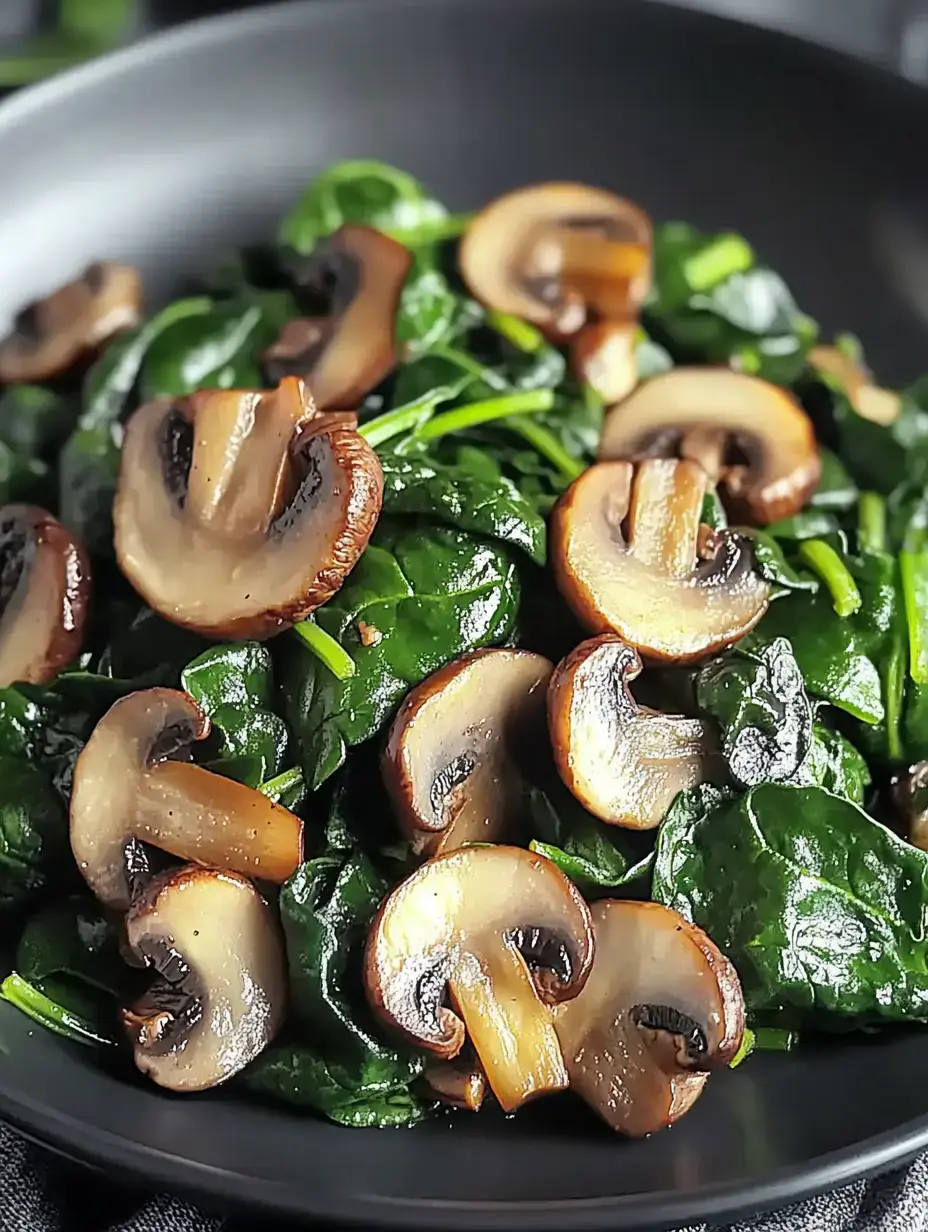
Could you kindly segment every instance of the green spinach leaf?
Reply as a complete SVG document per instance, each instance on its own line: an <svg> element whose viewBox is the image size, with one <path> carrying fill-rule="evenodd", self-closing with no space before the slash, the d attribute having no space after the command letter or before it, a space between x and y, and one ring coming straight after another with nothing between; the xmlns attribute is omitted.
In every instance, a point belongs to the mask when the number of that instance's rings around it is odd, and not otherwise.
<svg viewBox="0 0 928 1232"><path fill-rule="evenodd" d="M67 816L62 802L43 768L34 762L6 755L0 757L0 911L20 908L54 885L66 880L74 871L69 849Z"/></svg>

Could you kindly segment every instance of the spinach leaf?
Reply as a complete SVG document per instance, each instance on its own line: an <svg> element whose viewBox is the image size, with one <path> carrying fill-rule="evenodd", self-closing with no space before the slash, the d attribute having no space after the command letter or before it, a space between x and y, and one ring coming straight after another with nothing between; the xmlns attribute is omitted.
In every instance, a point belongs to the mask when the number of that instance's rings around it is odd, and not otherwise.
<svg viewBox="0 0 928 1232"><path fill-rule="evenodd" d="M0 757L0 910L19 909L51 886L64 880L73 869L68 842L68 826L64 806L42 767L31 761L5 755Z"/></svg>
<svg viewBox="0 0 928 1232"><path fill-rule="evenodd" d="M545 561L546 539L544 522L512 482L497 472L492 479L484 478L460 466L448 465L422 457L382 454L381 461L384 477L384 498L383 509L385 514L423 514L462 530L475 531L521 548L540 564Z"/></svg>
<svg viewBox="0 0 928 1232"><path fill-rule="evenodd" d="M253 641L213 647L188 664L181 674L181 686L206 712L220 738L217 756L225 761L220 765L214 763L211 767L256 787L279 774L287 762L289 735L285 722L273 711L274 689L271 655L264 645Z"/></svg>
<svg viewBox="0 0 928 1232"><path fill-rule="evenodd" d="M20 937L15 956L15 968L22 977L45 992L48 981L55 977L60 985L63 980L72 980L117 998L127 995L130 988L147 978L140 972L132 970L121 958L116 927L92 898L80 895L46 905L29 918Z"/></svg>
<svg viewBox="0 0 928 1232"><path fill-rule="evenodd" d="M835 612L830 595L823 586L814 594L799 592L788 593L772 605L759 626L738 645L742 653L757 654L779 638L788 639L809 691L869 724L878 724L885 716L880 664L890 645L896 613L895 561L883 553L868 553L860 557L841 557L856 583L861 597L861 606L853 615L841 617Z"/></svg>
<svg viewBox="0 0 928 1232"><path fill-rule="evenodd" d="M97 671L103 676L136 682L136 687L159 685L177 687L183 667L207 649L209 644L205 638L184 627L171 623L146 606L135 604L128 613L121 603L115 603L109 620L106 643L97 663Z"/></svg>
<svg viewBox="0 0 928 1232"><path fill-rule="evenodd" d="M702 669L697 680L697 698L700 711L708 713L721 728L723 753L733 778L748 788L763 782L793 782L809 754L813 737L813 706L805 690L802 674L786 638L777 638L759 652L753 661L734 654L712 662Z"/></svg>
<svg viewBox="0 0 928 1232"><path fill-rule="evenodd" d="M928 410L919 404L917 390L902 396L899 414L891 424L885 425L873 422L858 414L845 394L832 389L830 393L830 410L842 461L860 486L888 495L898 486L907 485L917 490L923 489L928 475Z"/></svg>
<svg viewBox="0 0 928 1232"><path fill-rule="evenodd" d="M806 355L818 332L815 324L798 309L784 281L774 271L757 263L752 250L740 236L729 234L703 235L687 224L674 222L656 228L654 238L654 289L644 312L648 332L667 347L676 361L726 364L782 384L791 384L805 368Z"/></svg>
<svg viewBox="0 0 928 1232"><path fill-rule="evenodd" d="M89 998L74 986L63 990L55 986L47 992L30 983L15 971L5 978L0 986L0 997L19 1010L43 1028L74 1042L92 1046L117 1044L117 1037L115 1015L99 1015L99 1005L89 1003Z"/></svg>
<svg viewBox="0 0 928 1232"><path fill-rule="evenodd" d="M383 1128L413 1125L427 1116L433 1105L425 1101L409 1088L422 1064L370 1056L352 1066L331 1062L303 1043L275 1044L263 1053L242 1075L244 1086L254 1092L317 1111L339 1124L357 1128Z"/></svg>
<svg viewBox="0 0 928 1232"><path fill-rule="evenodd" d="M58 449L74 427L78 413L77 402L43 386L20 384L8 387L0 396L0 441L15 454L36 458L48 458Z"/></svg>
<svg viewBox="0 0 928 1232"><path fill-rule="evenodd" d="M462 302L451 288L445 275L438 267L432 250L420 249L414 253L414 259L403 286L395 319L395 336L398 354L410 358L427 352L442 342L451 342L467 324L461 319Z"/></svg>
<svg viewBox="0 0 928 1232"><path fill-rule="evenodd" d="M829 449L820 446L819 451L822 469L819 483L809 502L811 508L826 511L844 511L855 507L859 494L859 489L841 459Z"/></svg>
<svg viewBox="0 0 928 1232"><path fill-rule="evenodd" d="M387 164L371 160L349 160L329 167L312 181L297 204L282 222L278 236L280 244L302 254L309 254L318 242L346 224L362 224L387 232L415 232L445 218L447 210L411 176Z"/></svg>
<svg viewBox="0 0 928 1232"><path fill-rule="evenodd" d="M402 524L386 518L379 525L368 548L338 594L315 613L318 624L342 645L356 664L355 674L339 681L296 638L288 639L279 675L285 699L285 715L299 745L306 783L314 791L343 763L348 748L376 736L410 688L443 665L471 649L505 641L514 629L519 596L517 568L503 546L455 529L424 524Z"/></svg>
<svg viewBox="0 0 928 1232"><path fill-rule="evenodd" d="M811 1025L829 1027L928 1018L928 972L923 944L928 926L928 858L854 805L819 788L764 784L734 801L705 785L679 795L659 834L652 889L654 900L674 908L704 928L737 967L750 1011L790 1011Z"/></svg>
<svg viewBox="0 0 928 1232"><path fill-rule="evenodd" d="M54 484L48 466L41 459L16 452L0 441L0 503L28 502L47 506L55 504Z"/></svg>
<svg viewBox="0 0 928 1232"><path fill-rule="evenodd" d="M834 794L845 798L863 807L871 780L869 768L864 757L843 734L828 727L824 723L816 722L813 729L813 738L808 757L797 777L797 785L817 785Z"/></svg>
<svg viewBox="0 0 928 1232"><path fill-rule="evenodd" d="M777 598L791 591L816 591L819 586L818 579L807 571L801 572L788 560L782 546L773 535L773 528L769 528L766 532L747 527L743 532L751 539L756 566L761 575L772 583L772 598Z"/></svg>

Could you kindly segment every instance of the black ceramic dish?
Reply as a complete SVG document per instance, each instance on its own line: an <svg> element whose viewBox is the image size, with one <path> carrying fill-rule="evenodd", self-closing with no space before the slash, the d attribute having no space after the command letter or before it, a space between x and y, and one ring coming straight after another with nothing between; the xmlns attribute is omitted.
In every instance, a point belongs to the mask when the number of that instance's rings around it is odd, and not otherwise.
<svg viewBox="0 0 928 1232"><path fill-rule="evenodd" d="M576 177L626 192L658 218L679 216L710 228L732 225L748 236L828 330L841 326L861 334L880 377L892 385L924 370L928 323L928 97L886 76L780 37L640 0L315 0L189 27L26 93L0 109L0 325L21 304L63 280L96 255L139 262L157 299L224 246L266 237L312 171L344 157L382 157L424 178L454 209L478 205L505 188L539 178ZM735 1073L719 1076L682 1124L646 1143L618 1141L569 1100L534 1106L509 1125L489 1114L404 1131L353 1131L222 1097L175 1098L95 1069L92 1056L37 1031L8 1006L0 1005L0 1114L72 1156L145 1175L153 1182L331 1220L411 1227L533 1229L662 1227L780 1204L902 1161L928 1145L928 1035L916 1031L753 1059Z"/></svg>

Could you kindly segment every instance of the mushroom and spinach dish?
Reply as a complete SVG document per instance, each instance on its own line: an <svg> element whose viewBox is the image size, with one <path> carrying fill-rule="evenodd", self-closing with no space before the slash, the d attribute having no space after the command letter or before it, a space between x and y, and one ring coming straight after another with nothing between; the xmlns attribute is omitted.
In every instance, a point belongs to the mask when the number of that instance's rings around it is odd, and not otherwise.
<svg viewBox="0 0 928 1232"><path fill-rule="evenodd" d="M741 236L653 222L629 200L577 183L543 183L505 194L474 215L451 215L412 177L378 162L344 162L321 174L282 223L277 240L199 270L188 295L152 312L134 268L102 259L24 307L0 345L0 895L9 964L1 996L37 1022L175 1093L227 1086L357 1126L406 1126L450 1108L514 1110L543 1094L570 1091L618 1132L641 1137L673 1123L694 1105L711 1073L824 1036L928 1020L928 384L896 392L878 385L853 337L828 340Z"/></svg>

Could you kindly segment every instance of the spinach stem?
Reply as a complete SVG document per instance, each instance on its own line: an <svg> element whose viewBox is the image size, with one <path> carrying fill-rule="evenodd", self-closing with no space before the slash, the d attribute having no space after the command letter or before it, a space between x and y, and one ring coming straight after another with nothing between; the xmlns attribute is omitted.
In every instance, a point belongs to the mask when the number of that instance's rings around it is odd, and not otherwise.
<svg viewBox="0 0 928 1232"><path fill-rule="evenodd" d="M354 675L356 668L355 662L339 643L319 626L311 617L293 626L293 630L338 680L346 680Z"/></svg>
<svg viewBox="0 0 928 1232"><path fill-rule="evenodd" d="M572 482L586 469L583 464L569 454L553 434L546 428L526 416L514 416L504 421L504 426L522 437L542 456L554 465L568 482Z"/></svg>
<svg viewBox="0 0 928 1232"><path fill-rule="evenodd" d="M682 272L688 287L695 292L709 291L731 275L750 269L754 262L754 251L743 237L733 232L719 236L709 245L682 262Z"/></svg>
<svg viewBox="0 0 928 1232"><path fill-rule="evenodd" d="M861 549L872 552L886 551L887 520L885 499L876 492L866 491L860 494L858 504L858 541Z"/></svg>
<svg viewBox="0 0 928 1232"><path fill-rule="evenodd" d="M915 551L903 549L899 555L899 564L904 607L908 630L909 652L909 673L914 682L921 685L928 684L928 551Z"/></svg>
<svg viewBox="0 0 928 1232"><path fill-rule="evenodd" d="M432 219L412 227L404 228L384 228L384 234L408 247L413 247L458 238L463 234L474 216L474 212L451 213L443 217Z"/></svg>
<svg viewBox="0 0 928 1232"><path fill-rule="evenodd" d="M906 638L897 617L889 656L886 664L883 683L886 732L887 736L887 751L891 762L900 762L903 757L903 747L901 729L907 654Z"/></svg>
<svg viewBox="0 0 928 1232"><path fill-rule="evenodd" d="M729 1068L734 1069L750 1056L755 1049L756 1043L756 1037L754 1031L749 1027L745 1026L741 1043L735 1055L729 1063Z"/></svg>
<svg viewBox="0 0 928 1232"><path fill-rule="evenodd" d="M810 539L800 542L798 550L800 558L820 577L827 587L831 595L834 609L840 618L846 618L858 611L862 602L861 595L854 579L836 551L822 539Z"/></svg>
<svg viewBox="0 0 928 1232"><path fill-rule="evenodd" d="M303 783L303 774L301 768L297 766L282 772L276 776L263 782L258 786L257 790L269 797L279 799L282 795L299 786Z"/></svg>
<svg viewBox="0 0 928 1232"><path fill-rule="evenodd" d="M396 408L376 417L365 424L359 426L358 432L375 449L380 445L400 434L413 431L425 423L433 415L435 400L429 395L410 403Z"/></svg>
<svg viewBox="0 0 928 1232"><path fill-rule="evenodd" d="M416 435L418 440L430 440L485 423L517 415L548 411L554 406L555 394L550 388L517 392L465 405L436 416L419 429Z"/></svg>
<svg viewBox="0 0 928 1232"><path fill-rule="evenodd" d="M0 996L43 1027L66 1038L85 1044L112 1044L113 1040L102 1034L81 1016L56 1003L14 971L5 978L0 986Z"/></svg>
<svg viewBox="0 0 928 1232"><path fill-rule="evenodd" d="M545 336L532 324L518 317L491 308L486 314L486 324L504 337L519 350L527 354L535 354L545 346Z"/></svg>

